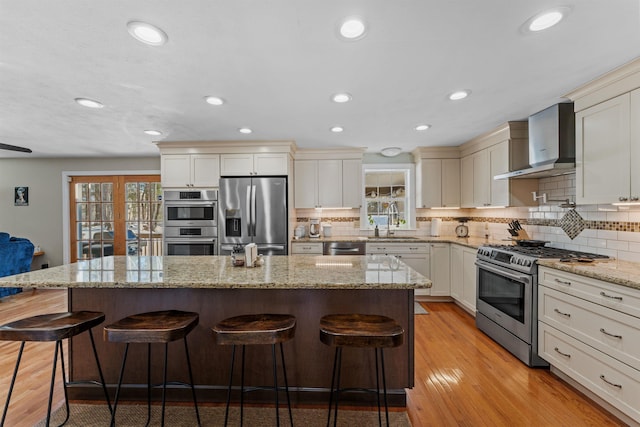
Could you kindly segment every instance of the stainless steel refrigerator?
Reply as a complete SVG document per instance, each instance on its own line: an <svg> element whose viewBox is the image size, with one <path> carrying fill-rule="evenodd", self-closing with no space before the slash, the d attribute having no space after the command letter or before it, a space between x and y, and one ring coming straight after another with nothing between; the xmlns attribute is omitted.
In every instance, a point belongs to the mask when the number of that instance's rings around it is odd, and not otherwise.
<svg viewBox="0 0 640 427"><path fill-rule="evenodd" d="M234 246L254 243L258 246L258 254L269 255L288 255L287 179L283 177L228 177L220 179L219 196L219 227L220 255L227 255L231 253Z"/></svg>

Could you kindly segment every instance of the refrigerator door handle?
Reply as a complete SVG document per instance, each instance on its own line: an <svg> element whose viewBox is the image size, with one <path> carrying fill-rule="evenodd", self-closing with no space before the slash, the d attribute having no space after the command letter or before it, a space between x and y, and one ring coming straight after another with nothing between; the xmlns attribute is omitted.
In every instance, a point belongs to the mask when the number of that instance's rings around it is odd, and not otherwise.
<svg viewBox="0 0 640 427"><path fill-rule="evenodd" d="M246 211L248 212L247 231L247 235L248 237L252 236L252 228L253 214L251 208L252 204L251 203L251 185L247 185L246 196Z"/></svg>
<svg viewBox="0 0 640 427"><path fill-rule="evenodd" d="M256 222L257 218L256 205L256 185L251 185L251 219L252 229L251 236L255 237L256 235Z"/></svg>

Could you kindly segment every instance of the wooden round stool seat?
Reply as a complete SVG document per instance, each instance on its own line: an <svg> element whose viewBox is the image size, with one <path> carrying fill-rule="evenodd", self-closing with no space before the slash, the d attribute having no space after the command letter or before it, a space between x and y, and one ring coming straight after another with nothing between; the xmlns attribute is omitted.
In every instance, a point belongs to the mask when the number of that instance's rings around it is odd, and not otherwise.
<svg viewBox="0 0 640 427"><path fill-rule="evenodd" d="M396 347L402 345L404 334L404 329L394 320L388 317L379 315L359 314L332 314L321 317L320 324L320 338L323 343L330 346L341 347L354 347L381 348Z"/></svg>
<svg viewBox="0 0 640 427"><path fill-rule="evenodd" d="M197 422L198 427L200 423L200 419L187 341L187 335L198 325L199 319L198 313L173 310L167 310L134 314L121 319L109 325L104 328L104 339L113 342L126 343L112 412L111 425L115 425L116 412L123 380L128 351L130 344L141 343L147 344L147 425L149 425L151 418L151 343L164 343L164 366L162 398L161 421L160 425L164 426L167 382L168 348L168 343L174 341L182 339L184 343L184 347L190 383Z"/></svg>
<svg viewBox="0 0 640 427"><path fill-rule="evenodd" d="M375 354L376 378L376 387L375 392L377 396L379 426L382 426L382 421L380 395L380 370L382 379L386 422L389 427L389 420L384 358L384 348L398 347L403 344L404 330L394 319L382 315L360 314L332 314L323 316L320 321L320 341L327 345L335 347L335 352L330 392L329 408L327 422L327 426L330 425L333 400L335 394L334 427L337 426L338 409L340 392L345 390L340 390L340 381L342 358L342 351L344 347L364 348L373 348Z"/></svg>
<svg viewBox="0 0 640 427"><path fill-rule="evenodd" d="M220 322L213 327L217 344L222 345L232 345L275 344L287 341L293 338L295 334L296 323L296 319L293 315L273 314L249 314L228 318Z"/></svg>
<svg viewBox="0 0 640 427"><path fill-rule="evenodd" d="M109 325L104 328L104 338L109 341L113 342L144 343L166 343L183 338L198 325L199 317L197 313L172 310L167 311L161 311L142 313L129 316Z"/></svg>
<svg viewBox="0 0 640 427"><path fill-rule="evenodd" d="M70 415L67 391L67 383L64 360L62 340L70 338L87 331L90 337L93 352L102 388L110 411L112 409L97 353L93 336L91 329L105 320L105 314L101 312L85 311L68 312L45 314L29 317L5 324L0 327L0 340L21 342L18 356L9 388L0 426L4 427L12 393L18 373L25 342L55 342L55 346L46 421L45 425L49 426L57 365L58 353L62 367L62 380L65 400L66 418L62 424L66 423Z"/></svg>
<svg viewBox="0 0 640 427"><path fill-rule="evenodd" d="M105 317L104 313L87 311L58 313L39 315L19 320L0 326L0 340L11 341L56 341L72 337L90 329L98 325L104 321Z"/></svg>
<svg viewBox="0 0 640 427"><path fill-rule="evenodd" d="M279 406L276 353L276 344L280 347L281 361L288 407L290 422L293 427L293 422L283 348L283 342L288 341L294 338L296 326L296 317L286 314L249 314L224 319L212 328L217 345L232 345L231 364L224 425L226 427L228 422L234 370L235 350L237 345L242 345L241 383L240 388L240 425L243 425L243 416L245 360L245 349L247 345L271 345L274 383L273 387L254 387L253 390L267 388L273 389L275 397L276 425L280 426Z"/></svg>

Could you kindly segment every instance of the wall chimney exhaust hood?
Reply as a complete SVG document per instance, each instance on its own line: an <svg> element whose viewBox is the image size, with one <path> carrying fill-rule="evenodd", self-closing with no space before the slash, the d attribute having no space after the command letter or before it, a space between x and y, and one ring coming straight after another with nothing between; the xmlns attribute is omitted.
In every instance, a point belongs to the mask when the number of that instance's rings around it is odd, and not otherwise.
<svg viewBox="0 0 640 427"><path fill-rule="evenodd" d="M564 103L554 105L529 117L528 121L529 143L529 161L531 167L494 176L494 180L522 178L540 178L567 174L575 171L575 116L572 103Z"/></svg>

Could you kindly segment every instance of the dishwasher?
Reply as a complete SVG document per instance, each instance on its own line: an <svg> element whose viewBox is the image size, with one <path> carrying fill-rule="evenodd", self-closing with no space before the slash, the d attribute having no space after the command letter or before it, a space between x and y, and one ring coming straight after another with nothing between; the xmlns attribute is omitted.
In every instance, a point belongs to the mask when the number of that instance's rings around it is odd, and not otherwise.
<svg viewBox="0 0 640 427"><path fill-rule="evenodd" d="M323 255L366 255L366 242L323 242Z"/></svg>

